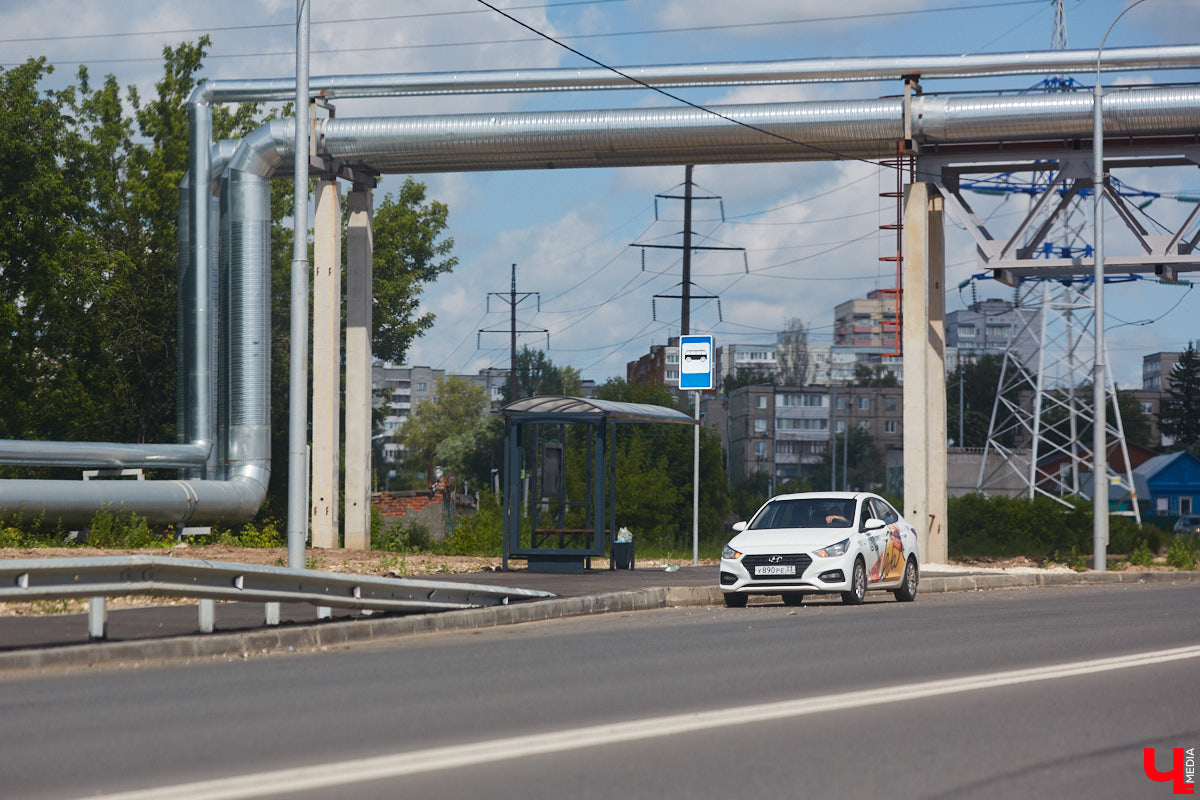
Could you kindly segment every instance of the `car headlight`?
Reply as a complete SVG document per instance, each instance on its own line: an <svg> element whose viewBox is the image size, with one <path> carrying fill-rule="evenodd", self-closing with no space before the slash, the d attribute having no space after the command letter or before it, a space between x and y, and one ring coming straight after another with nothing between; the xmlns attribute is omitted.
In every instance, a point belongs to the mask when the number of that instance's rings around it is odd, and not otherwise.
<svg viewBox="0 0 1200 800"><path fill-rule="evenodd" d="M845 555L849 547L849 537L827 547L815 551L816 555L822 557L839 557Z"/></svg>
<svg viewBox="0 0 1200 800"><path fill-rule="evenodd" d="M723 549L722 554L722 558L729 559L739 559L742 555L742 553L734 549L727 544Z"/></svg>

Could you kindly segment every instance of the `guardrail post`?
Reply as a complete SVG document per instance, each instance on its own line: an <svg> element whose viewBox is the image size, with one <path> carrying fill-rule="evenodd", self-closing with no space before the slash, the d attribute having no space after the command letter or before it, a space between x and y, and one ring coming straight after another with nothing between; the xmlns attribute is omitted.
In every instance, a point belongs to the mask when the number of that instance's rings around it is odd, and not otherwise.
<svg viewBox="0 0 1200 800"><path fill-rule="evenodd" d="M265 604L265 624L268 626L275 626L280 624L280 603L276 602L269 602Z"/></svg>
<svg viewBox="0 0 1200 800"><path fill-rule="evenodd" d="M212 633L215 626L215 600L208 598L201 598L198 602L199 631L202 633Z"/></svg>
<svg viewBox="0 0 1200 800"><path fill-rule="evenodd" d="M316 618L319 620L326 620L332 618L332 608L327 606L317 606L316 611Z"/></svg>
<svg viewBox="0 0 1200 800"><path fill-rule="evenodd" d="M101 640L106 638L106 622L107 618L106 599L103 595L89 598L88 625L88 634L90 639Z"/></svg>

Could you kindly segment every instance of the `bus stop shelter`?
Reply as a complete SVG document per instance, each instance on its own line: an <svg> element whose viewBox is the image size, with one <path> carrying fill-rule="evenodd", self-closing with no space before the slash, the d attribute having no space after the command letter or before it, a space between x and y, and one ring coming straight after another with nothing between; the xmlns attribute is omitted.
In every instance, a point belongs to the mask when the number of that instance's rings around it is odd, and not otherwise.
<svg viewBox="0 0 1200 800"><path fill-rule="evenodd" d="M584 572L594 558L603 558L608 550L610 569L620 565L612 545L616 530L616 473L615 434L617 423L670 424L696 425L696 421L680 411L661 406L555 395L529 397L509 404L499 410L505 421L502 569L507 570L509 558L525 559L530 570L548 572ZM566 493L567 426L583 425L585 497L570 499ZM568 514L578 520L582 509L582 525L567 528ZM528 508L529 530L522 529L523 509Z"/></svg>

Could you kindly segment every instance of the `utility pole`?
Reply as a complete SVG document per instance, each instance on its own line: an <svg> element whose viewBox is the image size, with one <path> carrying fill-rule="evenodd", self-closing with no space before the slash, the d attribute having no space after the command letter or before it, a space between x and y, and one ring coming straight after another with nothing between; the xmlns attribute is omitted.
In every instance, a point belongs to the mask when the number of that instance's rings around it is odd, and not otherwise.
<svg viewBox="0 0 1200 800"><path fill-rule="evenodd" d="M682 277L679 294L655 294L653 299L681 299L680 335L690 335L690 304L693 299L717 299L718 319L722 319L719 296L694 294L691 288L695 285L691 278L691 255L698 251L737 251L742 253L745 269L748 274L748 262L745 256L746 251L744 247L700 245L692 244L692 208L694 200L721 201L721 196L698 196L694 194L693 165L686 165L685 171L684 191L683 195L665 194L655 195L655 213L658 220L658 200L682 200L684 204L684 218L681 245L641 243L632 242L631 246L643 248L643 270L646 249L682 250ZM653 319L657 319L656 303L652 302ZM722 201L721 206L721 220L725 220Z"/></svg>
<svg viewBox="0 0 1200 800"><path fill-rule="evenodd" d="M681 336L690 335L691 264L692 242L692 181L693 165L686 165L685 170L685 186L682 266L681 299Z"/></svg>
<svg viewBox="0 0 1200 800"><path fill-rule="evenodd" d="M507 294L502 292L488 292L488 310L490 314L490 298L494 295L510 305L510 327L506 330L510 335L510 364L509 387L509 403L513 402L517 399L516 356L517 333L545 333L547 337L547 350L549 346L549 334L548 329L517 330L517 305L531 297L536 297L538 310L540 313L540 292L530 292L518 293L516 279L516 263L511 267L511 281L510 290ZM480 329L477 334L477 350L481 339L481 333L504 333L506 329Z"/></svg>

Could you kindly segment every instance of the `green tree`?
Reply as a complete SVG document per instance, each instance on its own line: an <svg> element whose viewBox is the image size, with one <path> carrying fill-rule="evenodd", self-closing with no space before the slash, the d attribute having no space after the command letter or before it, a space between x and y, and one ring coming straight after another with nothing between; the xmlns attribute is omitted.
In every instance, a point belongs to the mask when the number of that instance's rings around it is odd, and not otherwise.
<svg viewBox="0 0 1200 800"><path fill-rule="evenodd" d="M72 86L43 94L37 87L52 71L41 59L0 72L0 284L0 321L8 335L0 338L0 436L7 438L168 442L175 438L177 223L179 185L187 167L188 128L186 101L198 83L209 39L163 50L163 72L152 97L142 97L132 86L123 94L114 75L95 86L83 68ZM446 206L428 199L424 185L410 180L375 206L375 352L386 358L402 361L413 338L428 329L433 319L417 307L422 287L453 267ZM272 483L266 513L282 503L287 480L289 310L292 230L282 224L293 208L289 181L272 183ZM232 109L213 107L213 134L216 139L241 137L265 121L259 105L245 102ZM4 474L29 472L6 467Z"/></svg>
<svg viewBox="0 0 1200 800"><path fill-rule="evenodd" d="M899 386L899 381L894 373L881 364L872 365L857 363L854 369L853 385L864 387L894 387Z"/></svg>
<svg viewBox="0 0 1200 800"><path fill-rule="evenodd" d="M867 430L856 425L851 425L847 434L836 435L834 445L837 461L837 484L834 490L841 490L844 484L850 491L871 491L883 486L886 476L885 461L875 446L873 438ZM821 458L816 471L818 485L822 485L832 471L831 452L827 449Z"/></svg>
<svg viewBox="0 0 1200 800"><path fill-rule="evenodd" d="M1180 359L1172 368L1167 396L1162 404L1159 415L1159 427L1161 432L1174 440L1173 448L1190 450L1200 455L1200 358L1197 354L1194 342L1189 342L1187 349L1180 355Z"/></svg>
<svg viewBox="0 0 1200 800"><path fill-rule="evenodd" d="M488 403L486 390L457 375L436 382L435 397L421 401L399 431L396 438L407 450L409 457L425 459L427 481L433 473L434 458L448 442L471 432L479 422ZM461 442L456 442L452 448L457 452L461 447Z"/></svg>
<svg viewBox="0 0 1200 800"><path fill-rule="evenodd" d="M543 351L523 347L515 356L516 399L545 395L562 395L579 396L581 392L581 380L578 371L571 367L557 367ZM510 384L506 383L501 392L502 402L506 404L512 401Z"/></svg>
<svg viewBox="0 0 1200 800"><path fill-rule="evenodd" d="M957 446L981 448L985 446L1003 364L1003 357L987 354L973 362L960 365L946 378L948 434ZM959 443L960 415L963 429L963 441ZM960 407L960 382L962 402ZM1013 444L1010 440L1004 444ZM1006 437L1011 440L1011 434Z"/></svg>
<svg viewBox="0 0 1200 800"><path fill-rule="evenodd" d="M396 363L403 363L413 340L428 330L435 321L431 312L420 313L420 300L424 286L433 282L441 275L451 272L458 260L450 255L454 242L444 234L448 226L448 208L440 202L427 200L425 185L406 177L400 192L387 194L377 206L373 220L373 351L375 356Z"/></svg>
<svg viewBox="0 0 1200 800"><path fill-rule="evenodd" d="M744 386L757 385L769 385L775 383L775 378L768 372L751 368L743 367L725 375L722 380L722 393L727 396L737 389Z"/></svg>
<svg viewBox="0 0 1200 800"><path fill-rule="evenodd" d="M1127 443L1145 446L1149 446L1151 442L1151 435L1150 420L1141 403L1132 391L1118 390L1117 395L1118 407Z"/></svg>
<svg viewBox="0 0 1200 800"><path fill-rule="evenodd" d="M618 425L616 442L618 495L618 525L625 525L643 538L667 548L690 549L694 433L689 425ZM719 435L702 426L700 440L699 533L706 541L715 541L723 535L723 522L730 509L730 499ZM596 390L598 399L647 404L676 408L673 390L661 385L645 385L612 378Z"/></svg>

